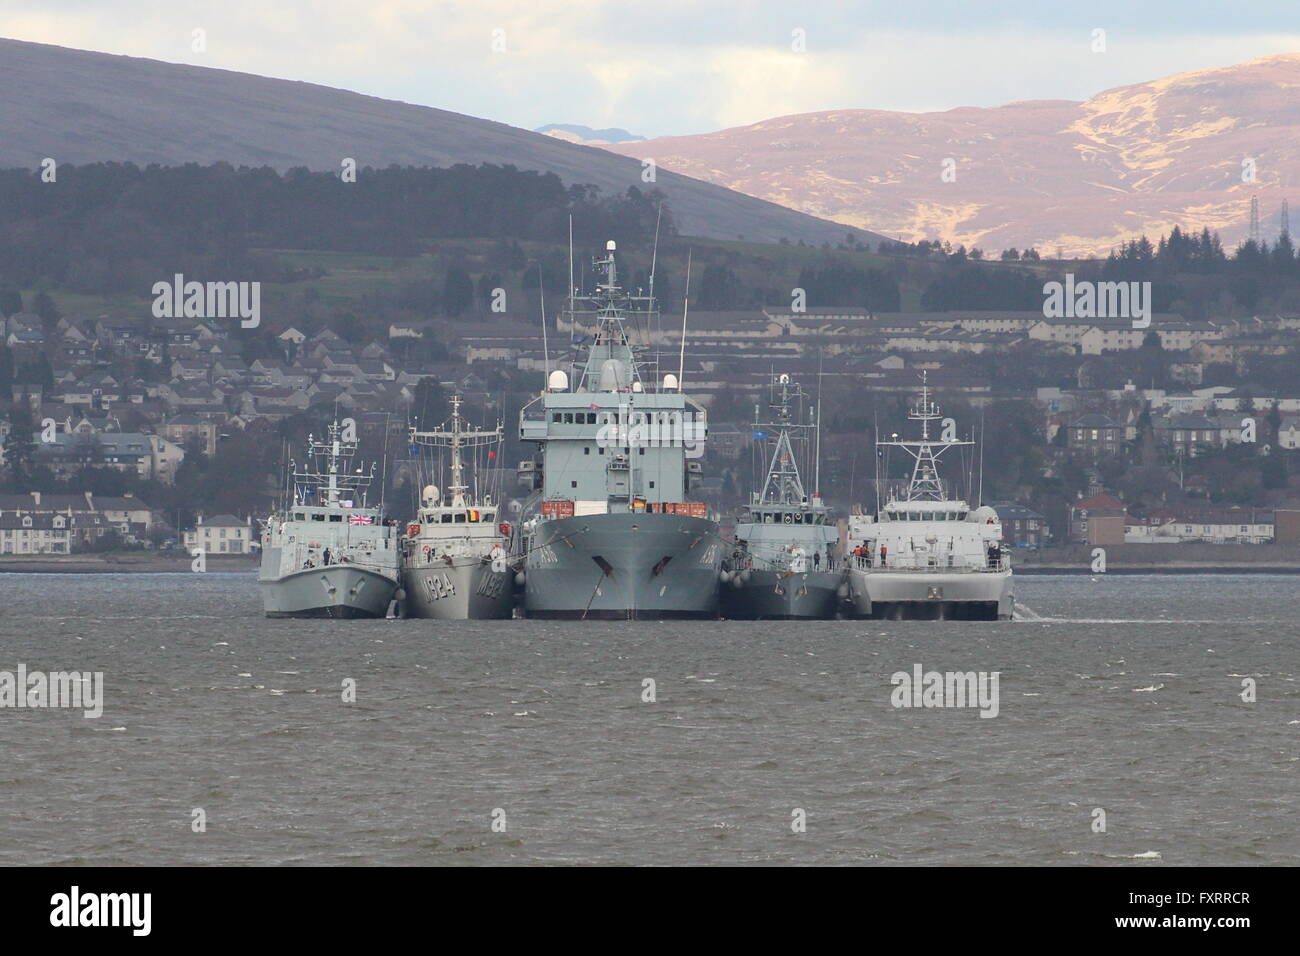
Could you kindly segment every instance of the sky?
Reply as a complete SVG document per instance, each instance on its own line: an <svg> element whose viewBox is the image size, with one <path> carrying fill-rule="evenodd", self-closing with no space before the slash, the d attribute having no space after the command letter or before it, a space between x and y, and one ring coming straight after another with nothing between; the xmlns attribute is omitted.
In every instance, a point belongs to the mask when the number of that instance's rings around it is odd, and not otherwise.
<svg viewBox="0 0 1300 956"><path fill-rule="evenodd" d="M849 0L692 0L542 0L435 2L424 0L165 0L0 0L0 37L302 80L492 119L529 129L553 122L624 128L647 137L708 132L788 114L848 108L927 111L1037 99L1084 99L1103 90L1174 73L1230 65L1272 53L1300 52L1300 0L1098 0L853 2ZM204 49L195 49L195 30L203 31Z"/></svg>

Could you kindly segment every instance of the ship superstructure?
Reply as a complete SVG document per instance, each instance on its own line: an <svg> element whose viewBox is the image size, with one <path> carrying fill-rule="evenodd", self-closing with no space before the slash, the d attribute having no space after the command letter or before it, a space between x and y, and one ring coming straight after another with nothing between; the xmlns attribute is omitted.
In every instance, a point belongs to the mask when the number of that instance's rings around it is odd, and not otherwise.
<svg viewBox="0 0 1300 956"><path fill-rule="evenodd" d="M331 423L323 440L308 435L306 454L301 462L290 461L283 505L264 522L263 547L258 579L268 617L313 617L346 618L386 616L399 585L399 529L387 518L381 505L368 505L366 496L374 475L374 467L353 467L357 448L352 423L341 424Z"/></svg>
<svg viewBox="0 0 1300 956"><path fill-rule="evenodd" d="M653 295L631 294L619 287L614 241L608 242L605 256L594 263L600 283L590 296L571 288L565 316L578 352L570 374L559 368L548 373L545 390L520 412L520 437L540 448L535 460L523 463L519 474L533 492L526 506L523 534L525 608L528 617L629 619L644 618L716 618L722 548L716 522L694 494L702 474L699 461L708 429L704 409L681 392L680 374L660 373L656 363L640 361L644 347L634 343L632 324L657 320Z"/></svg>
<svg viewBox="0 0 1300 956"><path fill-rule="evenodd" d="M845 571L838 550L838 531L832 515L815 488L811 496L804 489L798 466L799 455L814 446L815 425L796 412L804 406L805 395L786 373L775 377L768 396L772 421L760 422L756 412L753 433L766 463L762 489L754 493L735 530L735 547L727 559L722 594L722 615L734 619L834 619L843 594Z"/></svg>
<svg viewBox="0 0 1300 956"><path fill-rule="evenodd" d="M907 416L920 425L920 439L876 439L878 458L881 449L898 448L908 455L913 465L904 493L891 495L877 509L877 516L854 516L849 519L849 583L854 615L862 618L1010 620L1014 609L1013 581L1008 549L1002 543L1002 529L995 509L950 496L938 473L939 460L945 452L958 447L974 448L974 442L958 440L945 429L943 437L931 436L933 423L940 421L939 407L930 400L928 383L923 376L920 399Z"/></svg>
<svg viewBox="0 0 1300 956"><path fill-rule="evenodd" d="M510 618L514 605L514 560L510 554L511 529L501 518L499 504L490 494L474 495L465 481L463 454L466 449L499 448L504 437L500 421L493 430L467 428L460 413L461 397L451 397L451 419L436 430L410 430L411 446L445 448L449 451L451 483L444 496L432 483L423 488L416 518L407 528L403 544L402 571L406 616L449 620Z"/></svg>

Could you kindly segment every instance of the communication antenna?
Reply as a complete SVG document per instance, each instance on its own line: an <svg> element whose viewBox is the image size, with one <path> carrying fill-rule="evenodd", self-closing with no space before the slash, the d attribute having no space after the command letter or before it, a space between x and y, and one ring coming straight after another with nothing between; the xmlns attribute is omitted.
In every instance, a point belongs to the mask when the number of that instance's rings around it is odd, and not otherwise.
<svg viewBox="0 0 1300 956"><path fill-rule="evenodd" d="M1280 235L1289 237L1289 207L1288 200L1284 198L1281 205L1280 220Z"/></svg>
<svg viewBox="0 0 1300 956"><path fill-rule="evenodd" d="M1254 195L1251 198L1249 232L1249 240L1258 246L1261 241L1261 233L1258 196Z"/></svg>
<svg viewBox="0 0 1300 956"><path fill-rule="evenodd" d="M549 376L550 372L549 365L549 356L547 334L547 324L544 299L544 287L540 261L536 261L538 280L539 300L540 304L543 336L544 364L544 389L550 389Z"/></svg>
<svg viewBox="0 0 1300 956"><path fill-rule="evenodd" d="M649 295L653 300L654 292L654 284L657 261L657 247L659 239L660 229L660 223L662 211L662 202L660 202L657 213L655 234L652 252L652 263L649 275Z"/></svg>
<svg viewBox="0 0 1300 956"><path fill-rule="evenodd" d="M684 298L682 333L680 347L678 385L679 391L683 389L684 369L684 354L686 337L687 319L689 304L689 287L693 249L688 249L688 261L686 279L686 288Z"/></svg>
<svg viewBox="0 0 1300 956"><path fill-rule="evenodd" d="M574 295L574 269L573 246L573 221L572 213L570 213L568 226L569 230L568 241L569 239L569 275L568 294L570 298Z"/></svg>

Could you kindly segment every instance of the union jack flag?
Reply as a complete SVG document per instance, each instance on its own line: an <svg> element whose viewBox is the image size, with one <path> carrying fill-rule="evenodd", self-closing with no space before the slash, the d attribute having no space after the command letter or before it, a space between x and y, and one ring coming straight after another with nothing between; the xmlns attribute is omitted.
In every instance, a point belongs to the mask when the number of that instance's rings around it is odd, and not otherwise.
<svg viewBox="0 0 1300 956"><path fill-rule="evenodd" d="M349 523L356 525L369 525L373 523L372 517L367 515L351 514L349 517Z"/></svg>

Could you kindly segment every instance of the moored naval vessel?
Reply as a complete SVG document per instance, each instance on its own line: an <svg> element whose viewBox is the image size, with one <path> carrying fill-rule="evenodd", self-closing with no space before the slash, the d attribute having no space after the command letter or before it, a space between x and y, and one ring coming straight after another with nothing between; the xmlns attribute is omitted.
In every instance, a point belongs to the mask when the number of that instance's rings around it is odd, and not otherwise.
<svg viewBox="0 0 1300 956"><path fill-rule="evenodd" d="M909 419L920 423L920 440L876 440L878 465L882 448L901 448L912 460L911 476L902 495L891 495L883 505L877 499L877 516L856 515L849 518L849 586L855 618L945 620L1011 620L1014 608L1012 569L996 511L988 506L971 507L967 501L950 496L938 474L938 460L945 451L955 447L973 447L975 443L947 437L931 438L931 423L939 421L939 407L929 399L928 385L923 375L920 402L909 411Z"/></svg>
<svg viewBox="0 0 1300 956"><path fill-rule="evenodd" d="M812 443L807 434L816 427L793 416L796 402L802 407L803 391L783 373L772 384L769 405L774 414L771 423L754 422L753 433L767 466L762 490L754 493L735 531L735 548L725 561L721 599L723 616L732 619L766 620L833 619L845 594L844 570L838 555L839 534L831 513L815 489L810 497L801 482L796 449L806 451Z"/></svg>
<svg viewBox="0 0 1300 956"><path fill-rule="evenodd" d="M514 605L514 571L510 554L511 527L499 518L500 507L490 494L473 495L464 479L463 449L500 446L504 434L500 424L493 430L466 429L460 413L461 397L451 397L452 418L439 429L426 431L410 429L411 446L442 447L449 449L451 484L444 499L436 485L424 486L416 519L408 525L403 543L402 574L406 616L446 620L511 618Z"/></svg>
<svg viewBox="0 0 1300 956"><path fill-rule="evenodd" d="M563 369L548 370L545 390L520 411L520 437L539 446L538 456L521 466L521 477L534 491L525 504L522 532L524 607L529 618L613 619L717 618L721 547L717 524L702 501L690 500L699 479L706 424L704 409L681 392L681 360L677 374L658 375L657 363L638 360L645 347L634 345L629 324L657 319L651 277L649 295L629 294L618 286L614 241L609 241L604 258L594 261L600 281L593 295L579 295L571 280L566 314L578 353L571 378Z"/></svg>
<svg viewBox="0 0 1300 956"><path fill-rule="evenodd" d="M351 468L357 449L349 428L333 422L324 441L308 436L306 460L300 465L290 460L284 506L264 521L263 546L258 578L267 617L384 618L397 594L399 582L399 529L387 519L382 506L367 506L366 491L374 476L374 468Z"/></svg>

